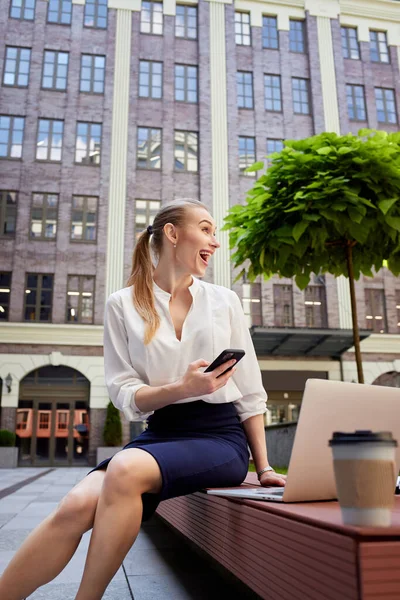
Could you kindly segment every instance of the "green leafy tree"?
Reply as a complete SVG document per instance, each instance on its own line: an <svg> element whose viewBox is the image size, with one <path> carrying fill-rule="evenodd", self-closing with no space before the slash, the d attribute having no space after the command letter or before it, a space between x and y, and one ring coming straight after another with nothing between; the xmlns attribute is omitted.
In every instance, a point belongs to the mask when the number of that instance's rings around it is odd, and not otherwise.
<svg viewBox="0 0 400 600"><path fill-rule="evenodd" d="M235 268L247 261L250 267L242 269L237 279L245 273L251 282L261 273L266 280L275 274L285 277L294 277L299 288L304 289L309 283L311 273L330 273L336 276L344 275L349 279L355 349L359 382L363 382L363 378L354 283L361 273L370 277L385 264L397 277L400 273L400 133L388 134L384 131L359 130L358 136L351 134L340 136L333 133L324 133L299 141L287 141L282 152L271 155L272 161L266 172L262 174L248 193L246 205L233 205L225 219L224 230L230 230L230 247L235 250L232 256ZM247 171L260 171L265 165L259 162L250 167Z"/></svg>
<svg viewBox="0 0 400 600"><path fill-rule="evenodd" d="M107 407L107 412L105 424L103 434L104 443L108 446L120 446L122 442L122 425L120 417L119 411L110 401Z"/></svg>

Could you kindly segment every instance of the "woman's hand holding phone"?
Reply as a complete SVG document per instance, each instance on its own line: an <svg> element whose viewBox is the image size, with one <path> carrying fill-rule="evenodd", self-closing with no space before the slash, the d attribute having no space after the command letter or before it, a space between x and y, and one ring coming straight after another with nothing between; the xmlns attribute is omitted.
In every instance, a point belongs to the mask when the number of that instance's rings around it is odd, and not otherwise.
<svg viewBox="0 0 400 600"><path fill-rule="evenodd" d="M203 367L208 367L211 363L202 359L190 363L184 376L180 379L178 384L186 398L210 394L224 386L232 376L237 368L232 366L236 363L236 359L232 359L224 363L210 372L206 373L198 370Z"/></svg>

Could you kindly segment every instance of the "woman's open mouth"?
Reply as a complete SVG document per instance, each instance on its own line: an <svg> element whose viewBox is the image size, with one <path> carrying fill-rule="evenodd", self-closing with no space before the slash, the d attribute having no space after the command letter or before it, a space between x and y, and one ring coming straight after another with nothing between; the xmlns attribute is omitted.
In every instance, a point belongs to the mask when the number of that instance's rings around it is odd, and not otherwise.
<svg viewBox="0 0 400 600"><path fill-rule="evenodd" d="M200 257L202 261L205 266L208 266L208 261L211 254L211 253L205 251L201 251L200 253Z"/></svg>

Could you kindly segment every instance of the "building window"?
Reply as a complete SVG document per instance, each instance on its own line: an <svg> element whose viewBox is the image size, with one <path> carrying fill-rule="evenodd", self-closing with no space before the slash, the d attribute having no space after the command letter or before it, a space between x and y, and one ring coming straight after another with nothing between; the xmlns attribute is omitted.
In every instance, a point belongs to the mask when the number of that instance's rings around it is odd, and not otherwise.
<svg viewBox="0 0 400 600"><path fill-rule="evenodd" d="M270 158L272 154L281 152L284 148L284 144L282 139L274 139L268 138L267 141L266 146L267 160L269 165L271 161Z"/></svg>
<svg viewBox="0 0 400 600"><path fill-rule="evenodd" d="M22 156L22 147L23 143L25 118L23 117L0 115L0 158L7 158L20 159Z"/></svg>
<svg viewBox="0 0 400 600"><path fill-rule="evenodd" d="M163 62L144 61L140 61L139 84L139 97L158 99L162 98Z"/></svg>
<svg viewBox="0 0 400 600"><path fill-rule="evenodd" d="M237 96L238 108L242 108L253 109L253 77L252 73L237 71Z"/></svg>
<svg viewBox="0 0 400 600"><path fill-rule="evenodd" d="M94 305L94 290L95 276L71 275L68 278L67 303L67 309L66 322L89 324L93 323Z"/></svg>
<svg viewBox="0 0 400 600"><path fill-rule="evenodd" d="M366 329L379 333L387 332L387 325L385 305L384 289L379 289L365 288L366 321Z"/></svg>
<svg viewBox="0 0 400 600"><path fill-rule="evenodd" d="M75 161L77 163L88 165L99 165L101 158L101 143L102 125L98 123L90 123L78 122L77 125Z"/></svg>
<svg viewBox="0 0 400 600"><path fill-rule="evenodd" d="M399 332L400 330L400 290L396 290L396 302L397 320L397 326Z"/></svg>
<svg viewBox="0 0 400 600"><path fill-rule="evenodd" d="M306 321L306 327L313 328L327 328L327 313L326 306L325 287L321 285L311 285L306 288L304 292L305 313Z"/></svg>
<svg viewBox="0 0 400 600"><path fill-rule="evenodd" d="M370 57L371 61L376 62L390 63L389 49L387 43L386 32L380 31L370 31Z"/></svg>
<svg viewBox="0 0 400 600"><path fill-rule="evenodd" d="M357 34L357 29L349 27L341 27L342 53L344 58L356 60L360 60L360 52Z"/></svg>
<svg viewBox="0 0 400 600"><path fill-rule="evenodd" d="M277 17L267 16L263 16L262 27L262 44L263 48L274 49L279 49L279 42L277 21Z"/></svg>
<svg viewBox="0 0 400 600"><path fill-rule="evenodd" d="M36 160L53 161L61 161L63 136L63 121L44 119L39 119L38 137L37 141Z"/></svg>
<svg viewBox="0 0 400 600"><path fill-rule="evenodd" d="M34 20L35 12L35 0L11 0L10 9L10 17L13 18L25 20Z"/></svg>
<svg viewBox="0 0 400 600"><path fill-rule="evenodd" d="M175 165L175 170L179 171L198 172L198 133L194 132L180 131L175 131L174 141L175 141L174 153Z"/></svg>
<svg viewBox="0 0 400 600"><path fill-rule="evenodd" d="M0 190L0 236L14 237L16 228L17 202L17 194L16 192Z"/></svg>
<svg viewBox="0 0 400 600"><path fill-rule="evenodd" d="M245 315L246 321L248 327L255 326L262 326L262 315L261 292L261 283L244 283L242 286L242 297L243 311Z"/></svg>
<svg viewBox="0 0 400 600"><path fill-rule="evenodd" d="M3 85L8 86L23 87L27 87L29 82L30 63L31 53L31 49L27 48L15 47L8 46L6 49L5 63L3 79Z"/></svg>
<svg viewBox="0 0 400 600"><path fill-rule="evenodd" d="M163 4L159 2L155 2L143 0L142 3L141 17L140 28L141 33L146 33L158 35L163 35Z"/></svg>
<svg viewBox="0 0 400 600"><path fill-rule="evenodd" d="M58 194L34 193L32 199L31 221L30 238L40 240L53 240L56 238L57 222L58 198Z"/></svg>
<svg viewBox="0 0 400 600"><path fill-rule="evenodd" d="M0 272L0 321L7 321L9 317L10 291L11 293L11 272Z"/></svg>
<svg viewBox="0 0 400 600"><path fill-rule="evenodd" d="M178 5L176 6L175 29L175 36L180 38L197 39L197 6Z"/></svg>
<svg viewBox="0 0 400 600"><path fill-rule="evenodd" d="M294 327L293 301L293 290L291 285L274 284L273 287L274 309L274 323L276 327Z"/></svg>
<svg viewBox="0 0 400 600"><path fill-rule="evenodd" d="M294 114L310 114L309 89L309 83L307 79L292 78L293 107Z"/></svg>
<svg viewBox="0 0 400 600"><path fill-rule="evenodd" d="M364 92L364 86L360 85L347 84L346 87L347 104L348 110L348 116L350 120L359 121L366 121L366 110Z"/></svg>
<svg viewBox="0 0 400 600"><path fill-rule="evenodd" d="M26 278L25 301L25 307L24 311L25 317L25 321L39 321L50 322L51 320L53 281L53 274L27 274Z"/></svg>
<svg viewBox="0 0 400 600"><path fill-rule="evenodd" d="M81 59L80 88L80 92L85 92L99 94L104 94L105 68L105 56L82 54Z"/></svg>
<svg viewBox="0 0 400 600"><path fill-rule="evenodd" d="M306 53L305 34L305 25L304 21L294 20L290 19L289 42L289 48L291 52L300 53Z"/></svg>
<svg viewBox="0 0 400 600"><path fill-rule="evenodd" d="M137 199L135 202L135 235L136 241L141 234L148 226L153 224L154 219L161 206L161 202L157 200L145 200Z"/></svg>
<svg viewBox="0 0 400 600"><path fill-rule="evenodd" d="M279 75L264 75L264 91L265 109L269 111L282 112L281 86L281 79Z"/></svg>
<svg viewBox="0 0 400 600"><path fill-rule="evenodd" d="M68 63L69 59L69 53L65 52L45 50L44 55L43 71L42 84L42 88L61 91L66 90L67 86Z"/></svg>
<svg viewBox="0 0 400 600"><path fill-rule="evenodd" d="M175 100L192 103L196 103L198 100L198 91L197 93L198 85L198 71L197 66L190 66L175 64Z"/></svg>
<svg viewBox="0 0 400 600"><path fill-rule="evenodd" d="M245 170L253 164L254 164L256 159L255 152L255 137L250 137L240 136L239 139L239 166L240 174L248 176L253 177L255 176L255 172L246 173Z"/></svg>
<svg viewBox="0 0 400 600"><path fill-rule="evenodd" d="M72 0L49 0L48 4L48 8L47 21L50 23L55 23L65 25L70 25L72 16Z"/></svg>
<svg viewBox="0 0 400 600"><path fill-rule="evenodd" d="M250 13L239 12L235 12L235 39L237 45L241 45L250 46L251 44L250 14Z"/></svg>
<svg viewBox="0 0 400 600"><path fill-rule="evenodd" d="M161 169L161 147L162 143L161 138L161 129L138 127L137 148L137 164L138 168L151 169Z"/></svg>
<svg viewBox="0 0 400 600"><path fill-rule="evenodd" d="M375 88L375 94L377 113L377 119L379 123L397 124L397 115L396 110L394 90L385 88Z"/></svg>
<svg viewBox="0 0 400 600"><path fill-rule="evenodd" d="M84 26L89 27L105 29L107 28L107 19L108 13L107 4L107 0L86 0L85 5L84 22Z"/></svg>
<svg viewBox="0 0 400 600"><path fill-rule="evenodd" d="M97 226L98 198L89 196L73 196L72 201L71 228L71 241L88 242L95 242L97 235Z"/></svg>

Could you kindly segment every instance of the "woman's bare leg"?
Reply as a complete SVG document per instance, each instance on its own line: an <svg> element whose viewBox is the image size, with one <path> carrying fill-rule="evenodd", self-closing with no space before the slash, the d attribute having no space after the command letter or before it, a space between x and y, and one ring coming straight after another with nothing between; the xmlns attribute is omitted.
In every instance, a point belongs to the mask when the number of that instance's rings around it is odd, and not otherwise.
<svg viewBox="0 0 400 600"><path fill-rule="evenodd" d="M82 581L75 600L101 600L105 590L118 569L137 536L140 528L142 516L142 503L141 494L147 492L156 493L161 490L162 480L161 473L157 462L150 454L143 450L136 448L125 450L115 455L109 463L97 507L94 524Z"/></svg>
<svg viewBox="0 0 400 600"><path fill-rule="evenodd" d="M57 576L69 562L76 550L84 532L92 528L98 500L105 476L105 471L98 470L90 474L75 486L63 499L55 510L38 526L28 536L10 562L0 579L0 598L4 600L21 600L31 594L39 587L49 582Z"/></svg>

